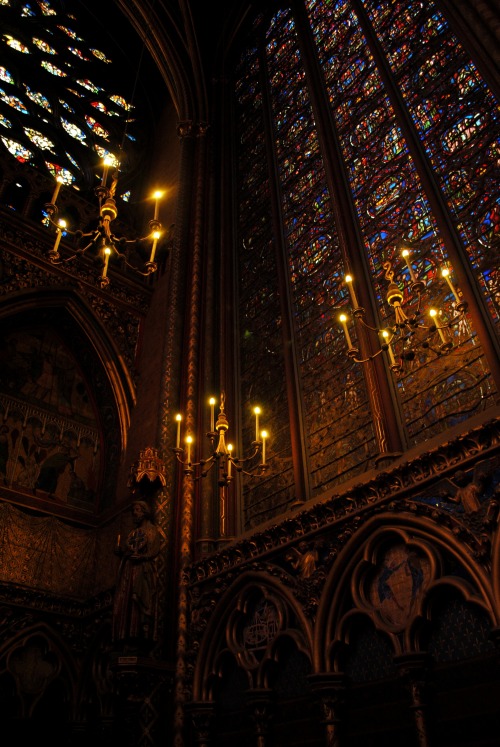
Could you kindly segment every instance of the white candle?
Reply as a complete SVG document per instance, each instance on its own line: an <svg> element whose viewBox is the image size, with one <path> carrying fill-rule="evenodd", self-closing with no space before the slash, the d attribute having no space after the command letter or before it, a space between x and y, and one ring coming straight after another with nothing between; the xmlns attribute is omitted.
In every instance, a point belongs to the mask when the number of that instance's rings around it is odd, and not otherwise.
<svg viewBox="0 0 500 747"><path fill-rule="evenodd" d="M437 314L438 313L436 309L430 309L429 313L432 318L433 318L436 328L443 343L447 342L446 338L445 338L443 330L439 327L435 318Z"/></svg>
<svg viewBox="0 0 500 747"><path fill-rule="evenodd" d="M51 204L55 205L59 192L60 188L62 184L62 179L58 177L56 180L56 184L51 200Z"/></svg>
<svg viewBox="0 0 500 747"><path fill-rule="evenodd" d="M157 221L159 216L159 202L162 196L163 196L163 192L161 191L156 191L153 196L155 200L154 213L153 221Z"/></svg>
<svg viewBox="0 0 500 747"><path fill-rule="evenodd" d="M262 440L262 465L266 465L266 440L268 436L268 435L267 431L263 430L261 434Z"/></svg>
<svg viewBox="0 0 500 747"><path fill-rule="evenodd" d="M231 457L231 453L233 449L233 445L228 443L227 447L228 451L228 458L227 475L229 479L231 476L232 464Z"/></svg>
<svg viewBox="0 0 500 747"><path fill-rule="evenodd" d="M190 464L191 462L191 446L192 440L193 440L191 436L187 436L186 440L187 446L187 463Z"/></svg>
<svg viewBox="0 0 500 747"><path fill-rule="evenodd" d="M213 433L214 431L215 425L214 414L215 398L211 397L209 401L210 407L210 432Z"/></svg>
<svg viewBox="0 0 500 747"><path fill-rule="evenodd" d="M105 258L103 271L102 278L106 278L107 274L109 259L109 255L110 257L111 249L108 247L104 247L104 252Z"/></svg>
<svg viewBox="0 0 500 747"><path fill-rule="evenodd" d="M56 230L56 237L52 252L57 255L57 251L62 237L62 229L58 227Z"/></svg>
<svg viewBox="0 0 500 747"><path fill-rule="evenodd" d="M176 415L177 427L176 444L176 448L179 449L180 447L180 432L182 416L179 414Z"/></svg>
<svg viewBox="0 0 500 747"><path fill-rule="evenodd" d="M259 408L258 406L254 408L255 420L256 434L255 439L257 443L259 440L259 415L261 412L260 406Z"/></svg>
<svg viewBox="0 0 500 747"><path fill-rule="evenodd" d="M408 249L404 249L402 252L402 255L405 260L407 266L409 270L410 276L413 283L417 282L416 281L416 278L412 267L408 258L410 253Z"/></svg>
<svg viewBox="0 0 500 747"><path fill-rule="evenodd" d="M158 242L159 236L160 238L160 232L156 231L153 234L153 242L150 259L151 264L154 260L155 254Z"/></svg>
<svg viewBox="0 0 500 747"><path fill-rule="evenodd" d="M395 360L389 339L389 334L386 329L382 331L382 335L384 338L385 343L387 346L387 348L391 365L395 365Z"/></svg>
<svg viewBox="0 0 500 747"><path fill-rule="evenodd" d="M339 318L340 321L342 325L348 346L349 350L353 347L349 332L347 326L347 317L345 314L341 314Z"/></svg>
<svg viewBox="0 0 500 747"><path fill-rule="evenodd" d="M457 303L460 303L460 299L457 292L452 283L450 279L449 274L450 274L448 268L443 268L441 273L442 275L446 280L450 289L452 292Z"/></svg>
<svg viewBox="0 0 500 747"><path fill-rule="evenodd" d="M358 303L356 295L353 286L353 279L351 275L346 275L345 277L345 281L348 287L350 293L353 306L355 310L358 308Z"/></svg>

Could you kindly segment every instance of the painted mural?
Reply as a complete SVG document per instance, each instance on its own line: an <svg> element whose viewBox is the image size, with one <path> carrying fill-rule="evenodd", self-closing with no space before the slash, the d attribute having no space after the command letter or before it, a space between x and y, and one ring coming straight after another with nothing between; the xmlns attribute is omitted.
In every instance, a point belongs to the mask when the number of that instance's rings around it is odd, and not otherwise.
<svg viewBox="0 0 500 747"><path fill-rule="evenodd" d="M100 467L99 430L94 406L84 377L74 357L54 332L30 330L26 331L14 331L4 337L0 344L0 482L6 487L88 510L94 510Z"/></svg>

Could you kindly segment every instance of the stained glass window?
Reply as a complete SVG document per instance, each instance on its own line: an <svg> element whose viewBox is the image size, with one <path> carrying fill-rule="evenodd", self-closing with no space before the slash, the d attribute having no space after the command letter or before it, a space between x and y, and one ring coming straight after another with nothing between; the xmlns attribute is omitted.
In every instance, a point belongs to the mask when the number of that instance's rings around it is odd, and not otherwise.
<svg viewBox="0 0 500 747"><path fill-rule="evenodd" d="M273 428L272 435L275 453L276 476L270 480L248 483L243 497L244 501L247 526L254 526L269 516L269 506L264 496L269 492L284 509L290 499L290 490L293 483L290 441L285 390L285 366L282 349L281 315L277 273L269 209L270 196L265 154L265 141L263 135L262 100L258 90L260 63L257 49L250 49L242 63L247 75L238 82L237 94L241 115L238 119L238 136L243 146L240 165L239 202L241 206L241 220L239 229L240 263L239 274L241 278L239 341L243 410L246 416L244 443L252 442L252 406L261 405L265 422L273 413ZM259 217L255 221L256 209Z"/></svg>
<svg viewBox="0 0 500 747"><path fill-rule="evenodd" d="M252 356L242 353L242 389L255 389L264 373L269 397L282 382L269 376L272 362L282 361L289 402L276 398L272 405L273 417L291 408L297 411L289 426L305 458L300 468L307 474L306 497L331 488L372 465L383 451L384 438L377 429L376 397L366 396L386 381L385 404L398 427L403 451L494 404L497 393L483 342L498 326L500 295L498 257L500 226L500 189L497 176L500 129L497 102L434 2L364 2L305 0L309 31L298 27L292 10L282 10L260 23L255 44L245 61L236 85L240 187L239 201L241 301L242 330L253 318L275 330L272 347L253 337ZM261 519L283 510L281 486L291 493L302 489L291 484L290 444L281 441L278 425L276 479L267 483L267 491L247 492L246 521L259 514ZM458 278L477 286L474 317L464 300ZM355 356L347 355L348 343L337 316L340 309L346 313ZM367 305L364 328L354 309L354 285ZM344 275L354 265L358 269L349 293ZM272 303L276 304L273 321L265 316ZM411 322L403 327L397 306ZM387 338L378 337L383 328L394 330ZM401 346L396 347L396 337L404 327ZM286 473L280 469L286 454Z"/></svg>
<svg viewBox="0 0 500 747"><path fill-rule="evenodd" d="M77 3L78 13L71 13L72 3L58 4L46 1L29 4L14 2L0 4L0 22L2 29L0 48L0 115L3 123L10 122L16 131L16 141L2 141L0 147L48 175L60 171L67 175L65 182L73 185L82 193L92 193L102 175L102 153L112 153L123 175L133 167L139 171L137 151L126 145L147 136L147 127L135 131L136 121L129 116L136 103L144 103L144 93L134 82L135 71L132 59L129 75L123 73L123 52L112 42L106 28L99 29L100 20L94 17L92 24L92 38L85 41L90 23L83 14L94 12ZM52 155L49 168L45 157L49 142ZM116 53L120 65L112 65ZM131 95L137 95L137 101L131 102ZM137 60L141 51L137 45Z"/></svg>

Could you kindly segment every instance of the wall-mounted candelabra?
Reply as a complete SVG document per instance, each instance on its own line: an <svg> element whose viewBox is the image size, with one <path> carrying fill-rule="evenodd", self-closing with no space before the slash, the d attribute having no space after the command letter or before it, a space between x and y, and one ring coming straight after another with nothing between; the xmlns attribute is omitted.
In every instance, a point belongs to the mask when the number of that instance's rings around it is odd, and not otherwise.
<svg viewBox="0 0 500 747"><path fill-rule="evenodd" d="M259 423L261 411L260 407L254 407L253 412L255 416L255 440L251 443L252 452L246 457L239 457L234 454L232 444L226 442L226 434L229 428L229 424L225 411L225 394L221 394L218 417L215 421L215 408L216 402L214 398L209 399L210 409L210 431L206 434L211 446L211 453L207 458L192 462L194 448L192 435L187 434L185 438L186 449L181 447L181 427L182 417L179 413L176 417L177 427L176 446L173 450L177 459L183 466L185 476L192 476L197 480L206 476L215 465L217 466L218 483L220 487L227 487L238 473L254 476L262 476L268 471L268 465L266 461L266 442L268 438L268 432L260 429Z"/></svg>
<svg viewBox="0 0 500 747"><path fill-rule="evenodd" d="M49 253L49 259L54 265L72 261L92 248L102 255L103 269L99 281L101 288L106 288L109 284L108 269L110 258L117 257L126 265L142 276L147 276L158 270L155 258L158 242L162 234L162 225L159 220L159 202L164 193L159 191L154 193L154 217L149 222L149 231L145 237L131 239L114 235L112 231L112 222L117 218L118 212L115 199L118 171L115 162L105 159L103 173L100 185L95 190L99 208L98 226L90 232L72 231L63 219L58 218L57 198L63 182L58 179L50 202L44 206L49 226L55 230L55 242ZM142 268L129 262L125 250L127 244L147 243L151 244L149 259L144 264ZM63 236L72 239L73 247L65 247L62 254L60 250L60 243ZM115 168L107 186L111 166Z"/></svg>
<svg viewBox="0 0 500 747"><path fill-rule="evenodd" d="M450 268L444 267L441 271L441 276L447 283L450 308L444 316L437 308L431 308L424 314L421 309L422 296L426 289L426 285L417 275L411 262L409 248L404 248L401 253L410 282L409 287L414 302L412 315L408 316L403 308L404 292L394 280L395 273L390 262L384 262L385 278L388 282L386 301L393 311L393 321L385 328L373 327L365 321L365 309L359 305L351 275L346 275L345 279L350 295L354 320L364 328L378 337L379 347L373 354L362 357L359 348L354 345L349 331L347 314L343 313L339 317L347 343L347 355L356 363L366 363L384 352L388 355L390 368L396 374L403 373L405 361L410 362L416 358L419 349L433 352L436 356L448 353L453 347L453 337L452 328L462 322L467 308L467 304L452 283Z"/></svg>

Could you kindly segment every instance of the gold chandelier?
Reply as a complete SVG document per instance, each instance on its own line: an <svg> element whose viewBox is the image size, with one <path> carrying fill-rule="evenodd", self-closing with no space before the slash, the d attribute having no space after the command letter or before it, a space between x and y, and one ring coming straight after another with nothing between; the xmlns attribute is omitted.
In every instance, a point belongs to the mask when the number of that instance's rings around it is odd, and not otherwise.
<svg viewBox="0 0 500 747"><path fill-rule="evenodd" d="M164 193L158 190L153 194L154 204L154 214L148 225L149 231L145 237L130 239L115 236L112 231L112 222L117 218L118 212L115 199L117 180L117 167L112 175L108 186L109 167L116 166L116 162L108 157L105 161L101 183L95 190L99 208L99 218L97 228L87 233L78 230L72 231L63 219L58 219L58 208L56 202L63 182L60 178L56 179L56 185L50 202L45 205L48 224L55 230L55 242L49 253L49 258L52 263L57 265L71 261L84 254L92 248L98 251L101 256L103 264L102 273L98 280L101 288L105 288L109 285L108 268L111 256L116 256L126 265L142 276L148 276L157 271L157 264L155 259L158 242L162 235L162 225L159 220L159 202ZM148 260L144 263L143 268L129 262L124 250L127 244L135 244L139 242L150 242L151 246ZM69 236L73 241L73 247L65 247L60 251L62 237Z"/></svg>
<svg viewBox="0 0 500 747"><path fill-rule="evenodd" d="M269 467L266 458L266 442L269 436L267 430L260 430L260 421L261 409L258 405L252 409L255 417L255 440L251 443L252 451L246 458L236 456L233 452L233 445L226 442L226 434L229 429L229 424L225 411L225 395L222 391L217 421L215 418L215 398L210 398L210 431L206 434L211 446L211 453L207 458L192 462L193 450L193 436L188 433L185 439L186 449L181 447L181 429L182 415L176 415L177 429L176 446L173 450L179 463L183 465L185 475L193 477L197 480L206 476L215 465L217 465L218 484L221 488L229 486L231 482L238 473L254 476L264 476Z"/></svg>
<svg viewBox="0 0 500 747"><path fill-rule="evenodd" d="M375 352L361 357L359 348L353 344L348 325L348 316L343 312L339 317L347 343L347 355L357 363L366 363L384 352L388 355L390 369L397 375L403 373L405 361L411 362L416 358L419 349L432 352L437 356L448 353L453 347L452 328L462 322L467 308L467 304L452 283L450 267L441 268L441 276L446 282L451 293L451 310L447 309L447 321L443 321L440 311L435 308L428 308L427 317L421 312L422 295L426 289L425 283L418 278L411 262L409 249L405 247L400 251L410 277L410 290L416 300L416 309L412 315L408 317L403 307L404 294L399 285L394 282L394 272L390 262L384 262L385 278L389 283L386 294L387 304L393 309L394 321L385 328L373 327L365 321L365 309L359 305L351 275L346 275L345 279L352 305L352 314L356 323L369 332L377 336L379 345Z"/></svg>

